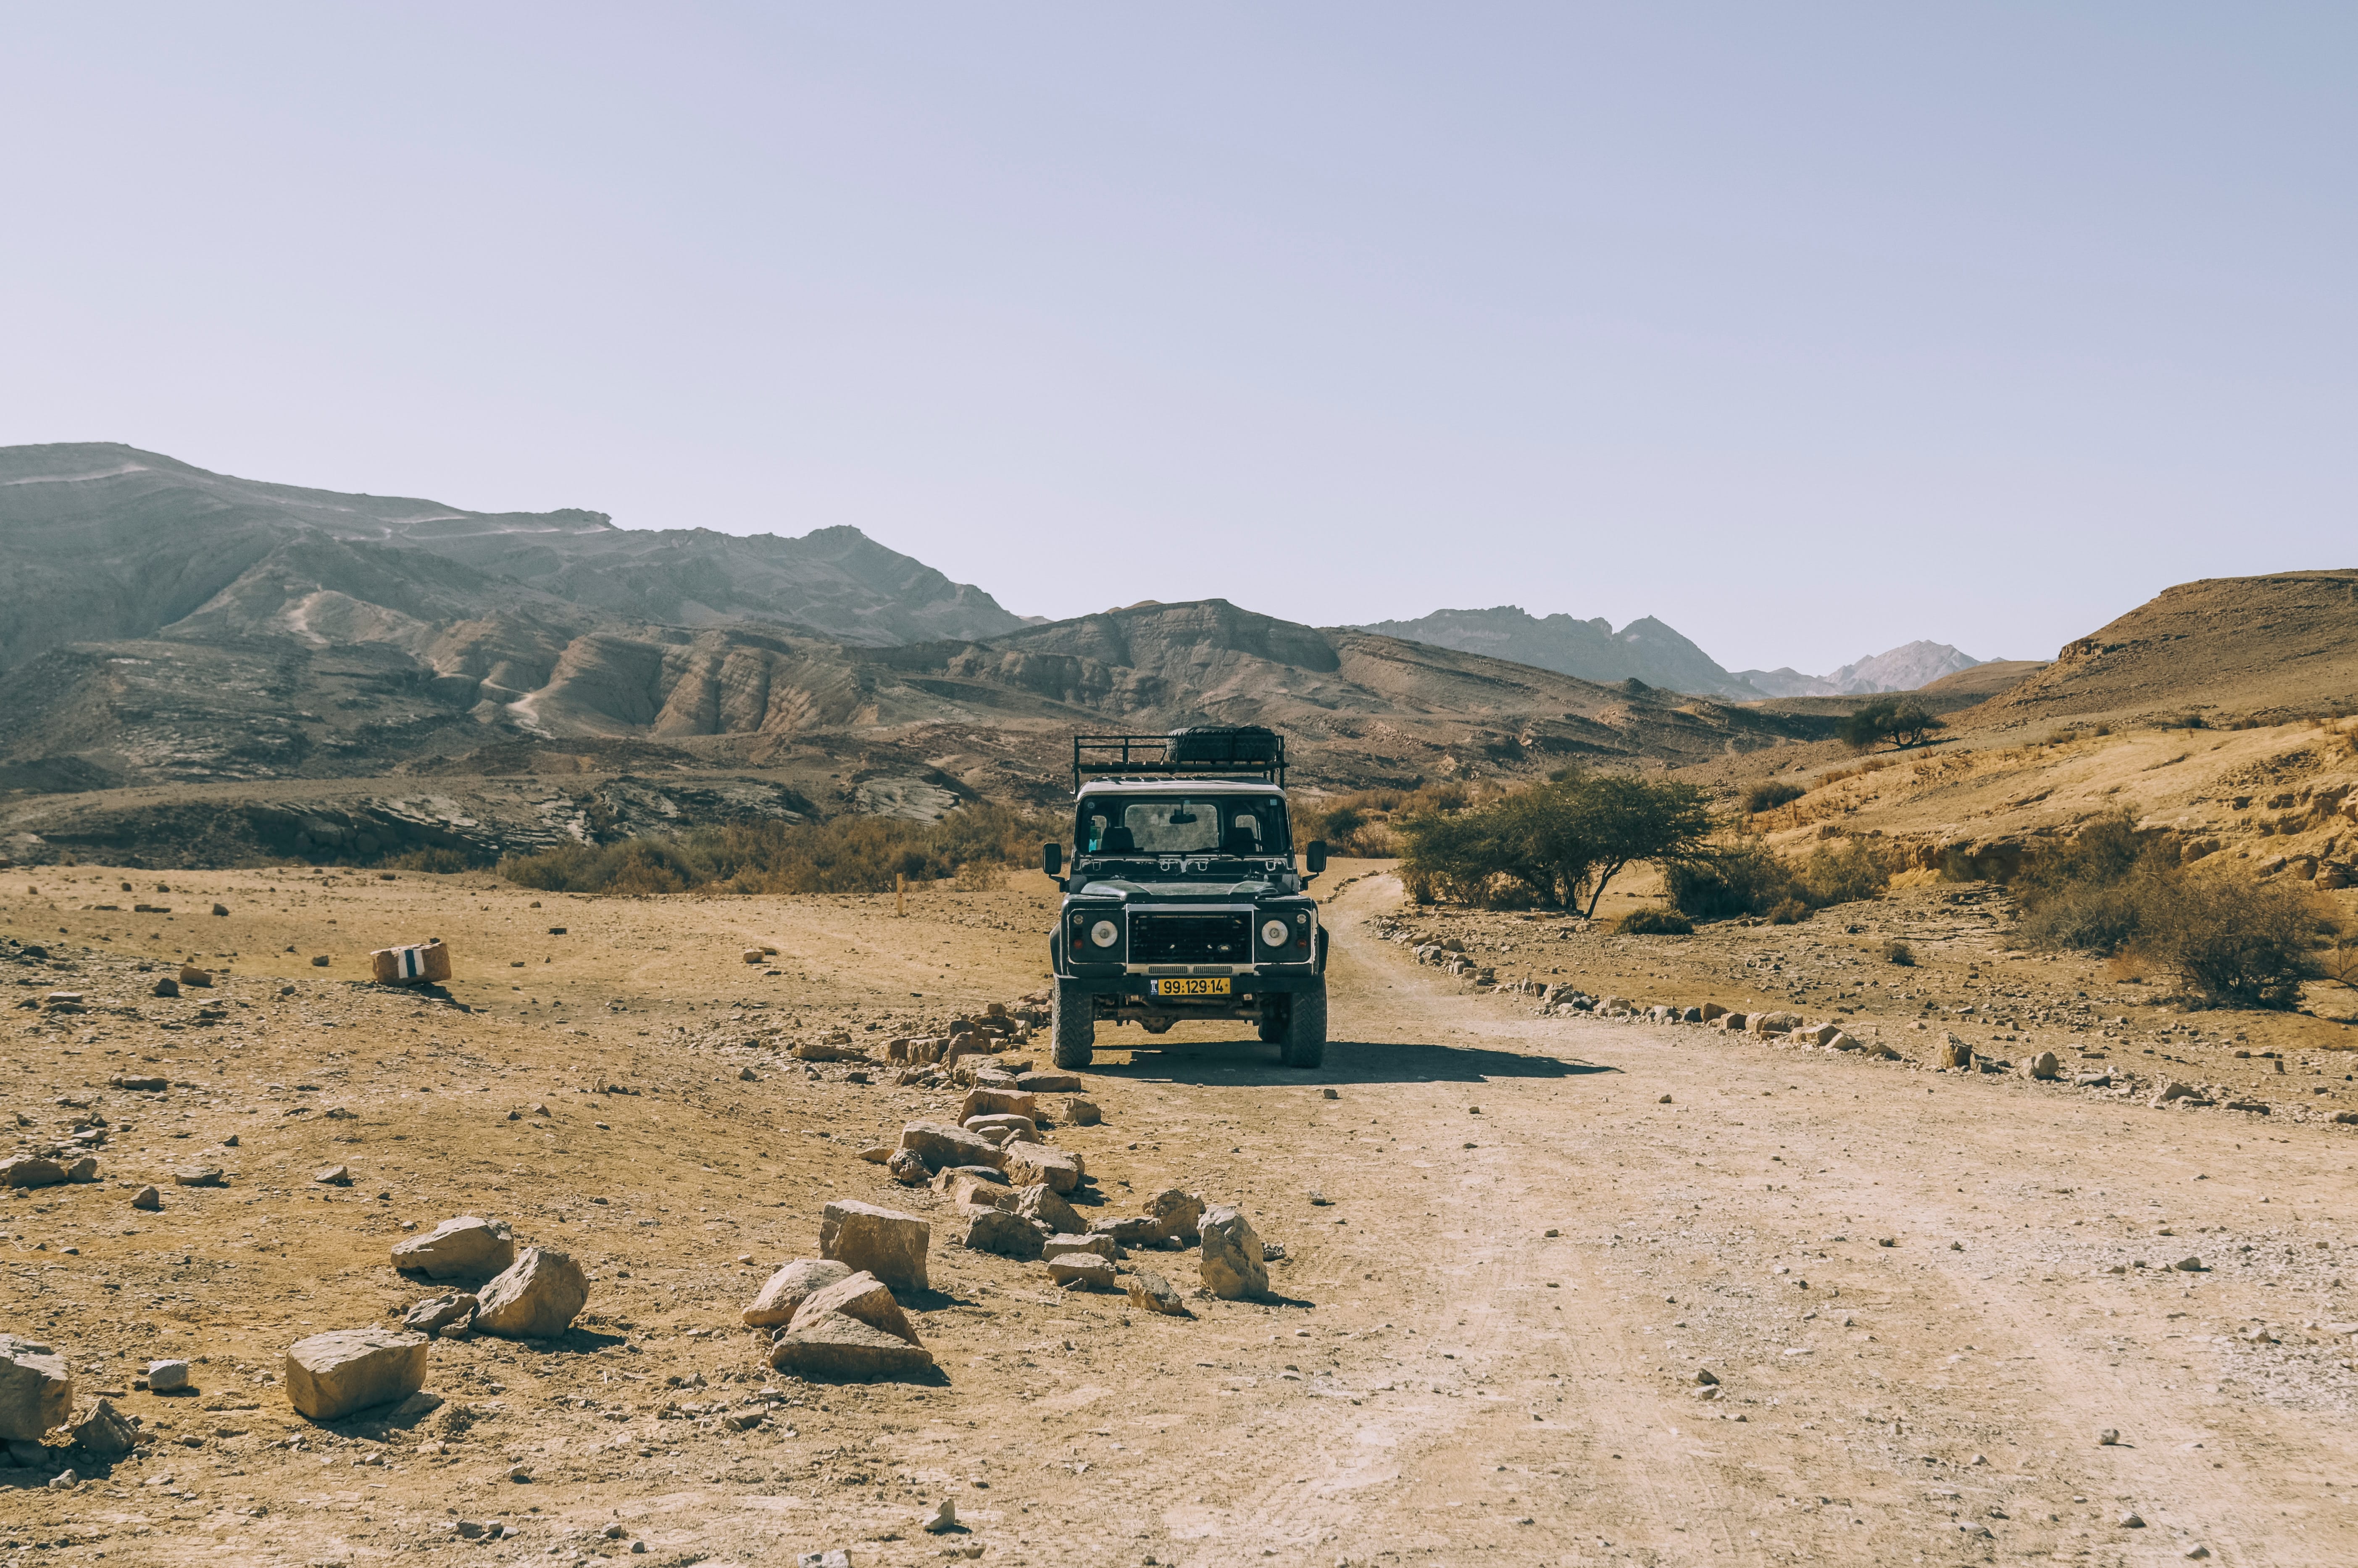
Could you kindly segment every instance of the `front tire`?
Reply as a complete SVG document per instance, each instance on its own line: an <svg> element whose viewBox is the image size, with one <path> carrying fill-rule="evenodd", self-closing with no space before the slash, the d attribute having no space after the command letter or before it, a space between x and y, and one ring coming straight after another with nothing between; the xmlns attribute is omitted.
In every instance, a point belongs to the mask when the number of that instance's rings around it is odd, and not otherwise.
<svg viewBox="0 0 2358 1568"><path fill-rule="evenodd" d="M1087 1069L1092 1063L1095 1024L1092 997L1076 984L1061 981L1056 985L1052 1007L1053 1060L1055 1066L1069 1070Z"/></svg>
<svg viewBox="0 0 2358 1568"><path fill-rule="evenodd" d="M1322 1065L1326 1039L1327 999L1323 976L1313 989L1293 992L1281 1044L1281 1062L1286 1067L1304 1069L1315 1068Z"/></svg>

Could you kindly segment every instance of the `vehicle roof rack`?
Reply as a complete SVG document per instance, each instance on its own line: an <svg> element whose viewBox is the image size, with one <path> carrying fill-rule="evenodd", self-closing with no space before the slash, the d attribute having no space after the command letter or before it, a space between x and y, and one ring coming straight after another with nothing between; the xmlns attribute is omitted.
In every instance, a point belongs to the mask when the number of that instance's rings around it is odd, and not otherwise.
<svg viewBox="0 0 2358 1568"><path fill-rule="evenodd" d="M1260 727L1196 727L1159 734L1075 735L1073 766L1075 791L1088 778L1255 780L1283 787L1287 764L1283 736Z"/></svg>

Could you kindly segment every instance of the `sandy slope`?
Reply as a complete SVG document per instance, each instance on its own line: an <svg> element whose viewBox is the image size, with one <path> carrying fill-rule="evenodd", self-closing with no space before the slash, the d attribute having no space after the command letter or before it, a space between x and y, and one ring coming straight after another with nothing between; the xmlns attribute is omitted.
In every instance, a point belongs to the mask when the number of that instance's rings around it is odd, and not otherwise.
<svg viewBox="0 0 2358 1568"><path fill-rule="evenodd" d="M78 987L135 1007L35 1030L14 1011L15 1108L47 1127L60 1097L98 1100L119 1121L104 1184L5 1198L5 1329L47 1336L113 1388L146 1355L206 1354L197 1399L124 1398L167 1441L70 1492L0 1490L0 1541L63 1542L41 1562L384 1563L420 1547L476 1559L571 1562L649 1546L645 1563L757 1563L839 1545L860 1564L939 1562L946 1544L1009 1563L1970 1563L2048 1555L2100 1563L2172 1561L2199 1542L2221 1563L2333 1563L2358 1559L2349 1339L2301 1325L2350 1320L2351 1130L2160 1112L1641 1025L1533 1018L1505 998L1473 998L1362 928L1398 897L1380 875L1339 892L1330 1065L1287 1075L1258 1044L1110 1033L1091 1086L1108 1123L1055 1134L1083 1152L1112 1207L1174 1181L1240 1204L1287 1251L1271 1303L1198 1303L1192 1322L1136 1316L1117 1298L1054 1292L1040 1270L936 1243L934 1295L910 1303L946 1376L938 1387L814 1388L767 1372L733 1316L766 1267L808 1250L831 1192L944 1215L933 1195L898 1190L853 1152L947 1097L807 1076L776 1047L831 1022L897 1026L1038 985L1042 889L922 897L905 922L883 900L545 901L470 878L326 884L215 872L188 883L234 910L197 927L235 960L231 1022L207 1030L132 989L131 952L188 946L185 913L80 956L105 917L16 872L0 881L0 925L24 938L62 925ZM472 1210L570 1249L599 1277L582 1330L553 1346L438 1343L428 1385L476 1417L310 1428L262 1376L297 1335L371 1320L422 1293L384 1266L402 1223ZM464 1013L321 978L300 957L360 947L354 934L429 925L460 947ZM163 1217L135 1216L120 1186L205 1150L233 1172L225 1191L170 1190ZM152 1098L103 1087L145 1056L182 1085ZM760 935L785 949L775 979L736 964L736 945ZM945 1541L914 1524L944 1495L971 1529ZM457 1518L514 1524L514 1542L459 1544ZM350 1192L311 1188L307 1173L332 1157L360 1177ZM767 1421L741 1435L714 1419L763 1400ZM2212 1271L2108 1271L2196 1254ZM333 1103L361 1113L352 1123L289 1111ZM1184 1279L1191 1255L1133 1257ZM2282 1344L2234 1340L2257 1322Z"/></svg>

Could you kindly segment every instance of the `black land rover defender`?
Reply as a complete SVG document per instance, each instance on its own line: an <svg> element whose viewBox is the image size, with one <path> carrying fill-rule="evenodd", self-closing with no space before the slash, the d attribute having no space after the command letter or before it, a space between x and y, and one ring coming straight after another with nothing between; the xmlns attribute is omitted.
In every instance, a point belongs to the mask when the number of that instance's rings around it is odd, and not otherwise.
<svg viewBox="0 0 2358 1568"><path fill-rule="evenodd" d="M1079 736L1074 741L1076 821L1068 874L1063 844L1044 845L1044 870L1059 879L1065 894L1050 944L1055 979L1054 1060L1066 1069L1089 1064L1098 1022L1137 1023L1152 1035L1183 1020L1232 1019L1254 1022L1261 1040L1279 1044L1285 1065L1314 1068L1322 1062L1325 1042L1327 938L1305 884L1325 870L1325 845L1309 842L1297 871L1283 790L1285 767L1283 737L1259 728L1197 728L1160 735Z"/></svg>

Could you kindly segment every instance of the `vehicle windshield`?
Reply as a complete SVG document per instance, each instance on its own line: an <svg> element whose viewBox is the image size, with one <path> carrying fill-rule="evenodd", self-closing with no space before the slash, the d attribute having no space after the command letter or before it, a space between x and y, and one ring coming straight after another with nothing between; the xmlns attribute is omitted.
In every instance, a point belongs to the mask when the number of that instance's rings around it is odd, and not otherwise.
<svg viewBox="0 0 2358 1568"><path fill-rule="evenodd" d="M1076 841L1082 854L1283 856L1289 849L1285 812L1282 800L1275 796L1172 797L1098 796L1081 802Z"/></svg>

